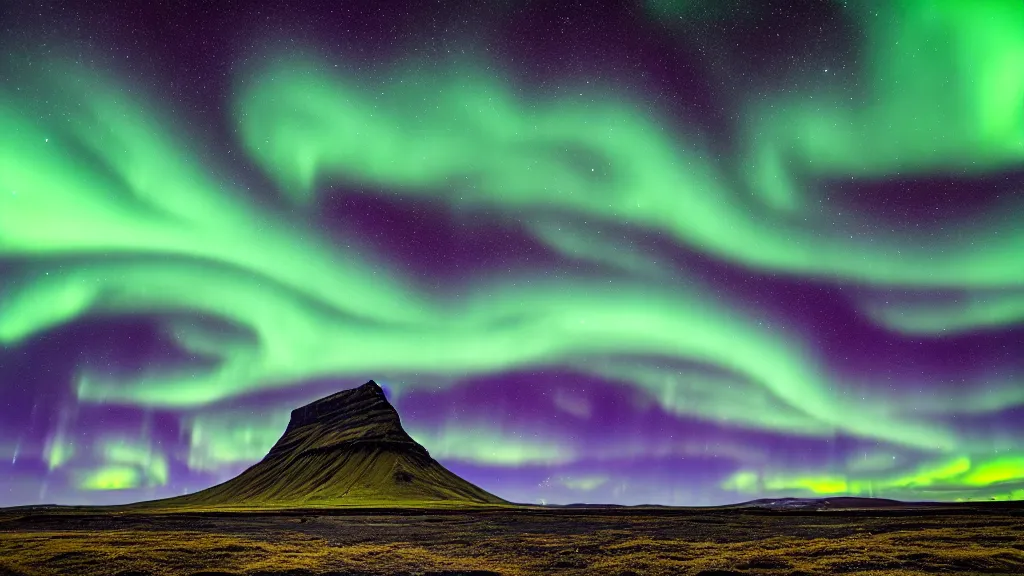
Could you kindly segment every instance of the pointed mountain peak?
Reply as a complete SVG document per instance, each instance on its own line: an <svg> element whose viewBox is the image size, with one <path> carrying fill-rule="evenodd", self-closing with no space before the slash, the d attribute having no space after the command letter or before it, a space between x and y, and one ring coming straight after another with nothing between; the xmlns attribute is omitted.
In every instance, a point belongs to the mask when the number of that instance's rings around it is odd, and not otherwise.
<svg viewBox="0 0 1024 576"><path fill-rule="evenodd" d="M375 381L371 380L358 387L338 392L310 403L292 411L290 421L287 429L291 430L316 423L327 424L345 422L355 419L362 420L369 418L379 424L389 423L401 429L398 413L387 399L381 387Z"/></svg>
<svg viewBox="0 0 1024 576"><path fill-rule="evenodd" d="M345 402L357 401L360 399L373 396L378 396L387 403L382 387L373 380L370 380L359 386L337 392L333 394L317 400L297 409L297 411L314 406L321 406Z"/></svg>
<svg viewBox="0 0 1024 576"><path fill-rule="evenodd" d="M433 460L425 448L410 437L402 427L398 413L388 401L381 387L371 380L361 386L336 393L293 410L286 430L264 459L232 480L192 495L171 499L179 505L340 505L410 505L415 503L446 502L482 504L500 504L504 501L455 475Z"/></svg>

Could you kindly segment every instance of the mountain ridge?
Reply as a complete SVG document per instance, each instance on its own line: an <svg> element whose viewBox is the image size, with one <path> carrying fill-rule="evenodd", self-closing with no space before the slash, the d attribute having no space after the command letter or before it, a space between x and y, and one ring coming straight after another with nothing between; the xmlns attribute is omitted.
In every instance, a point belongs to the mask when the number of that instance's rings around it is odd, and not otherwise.
<svg viewBox="0 0 1024 576"><path fill-rule="evenodd" d="M506 502L450 472L430 456L428 451L405 432L398 413L377 383L371 380L359 387L339 392L294 409L284 433L262 460L228 481L195 493L155 502L168 507L289 507L344 506L407 506L440 504L475 505L500 505Z"/></svg>

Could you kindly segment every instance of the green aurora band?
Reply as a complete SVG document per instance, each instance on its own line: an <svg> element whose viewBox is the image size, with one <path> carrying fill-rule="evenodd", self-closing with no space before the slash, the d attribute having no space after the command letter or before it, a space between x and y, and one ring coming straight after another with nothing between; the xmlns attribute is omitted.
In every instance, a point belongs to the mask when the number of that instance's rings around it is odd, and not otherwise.
<svg viewBox="0 0 1024 576"><path fill-rule="evenodd" d="M803 209L809 223L796 226L791 217L765 218L729 189L723 166L716 166L696 142L668 133L662 119L639 113L639 104L609 98L603 105L566 100L541 103L515 102L509 90L472 68L453 75L409 72L401 76L400 90L362 88L322 72L330 66L285 58L241 85L236 115L246 148L294 199L306 200L332 182L372 183L407 195L430 195L459 209L493 205L515 213L562 212L669 233L687 246L748 267L881 285L975 288L1011 287L1024 285L1024 235L1013 219L990 217L991 224L948 230L943 237L858 236L854 222L848 230L831 226L836 216ZM965 11L959 2L907 2L895 30L876 30L878 19L862 13L875 74L865 103L823 105L820 94L789 102L751 101L748 141L752 192L775 206L797 210L808 195L779 164L787 158L796 173L838 177L875 176L935 169L938 165L990 169L1024 159L1024 6L1013 2L986 2ZM917 55L936 45L954 53L922 68ZM963 86L945 88L951 62ZM900 78L916 78L908 87Z"/></svg>
<svg viewBox="0 0 1024 576"><path fill-rule="evenodd" d="M891 303L877 299L869 300L863 305L864 310L873 320L889 329L903 334L922 335L952 334L978 331L982 329L996 329L1015 325L1024 320L1024 291L1005 293L987 293L978 291L955 299L945 298L908 303Z"/></svg>
<svg viewBox="0 0 1024 576"><path fill-rule="evenodd" d="M896 174L977 173L1016 166L1024 159L1024 13L1024 4L1010 1L906 0L896 3L872 0L850 3L849 14L863 31L866 81L855 96L841 85L828 86L799 100L769 99L752 104L750 115L757 118L745 133L751 148L750 186L771 206L805 213L816 199L812 188L801 186L790 174L799 173L806 178L882 177ZM1019 279L996 280L995 267L1013 268L1008 258L1022 253L1020 237L999 239L999 230L966 230L978 241L985 239L993 256L1002 248L1003 259L953 252L962 261L964 280L948 282L953 285L1020 285ZM938 266L932 279L905 278L909 284L947 284ZM860 278L867 281L901 281L897 278ZM899 254L887 255L894 263L902 260ZM969 261L978 256L977 268Z"/></svg>

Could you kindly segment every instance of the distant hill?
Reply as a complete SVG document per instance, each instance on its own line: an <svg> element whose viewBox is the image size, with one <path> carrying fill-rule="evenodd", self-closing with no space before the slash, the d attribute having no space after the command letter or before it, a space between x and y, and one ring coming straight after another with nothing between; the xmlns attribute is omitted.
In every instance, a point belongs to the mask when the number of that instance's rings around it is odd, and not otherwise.
<svg viewBox="0 0 1024 576"><path fill-rule="evenodd" d="M410 507L435 504L506 504L503 500L458 477L433 459L425 448L413 440L402 428L398 413L373 380L357 388L340 392L294 410L285 432L264 459L229 481L196 493L170 499L144 503L139 506L182 507L238 507L395 506Z"/></svg>
<svg viewBox="0 0 1024 576"><path fill-rule="evenodd" d="M810 509L823 510L865 509L888 508L899 508L941 505L934 503L911 503L895 500L879 498L847 497L833 497L829 498L815 498L811 499L801 498L760 499L729 506L727 507L751 507L787 510Z"/></svg>

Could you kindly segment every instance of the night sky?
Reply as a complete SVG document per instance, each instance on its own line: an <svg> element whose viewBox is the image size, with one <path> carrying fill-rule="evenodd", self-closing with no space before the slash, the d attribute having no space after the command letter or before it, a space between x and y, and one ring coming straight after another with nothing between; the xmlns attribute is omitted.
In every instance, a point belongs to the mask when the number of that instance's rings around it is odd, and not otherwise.
<svg viewBox="0 0 1024 576"><path fill-rule="evenodd" d="M409 433L451 470L503 498L528 503L719 504L763 497L853 495L918 500L1024 499L1024 7L1019 0L879 0L839 1L641 0L347 1L242 3L85 1L0 2L0 504L107 504L183 494L226 480L260 459L283 432L292 408L373 378L383 385Z"/></svg>

